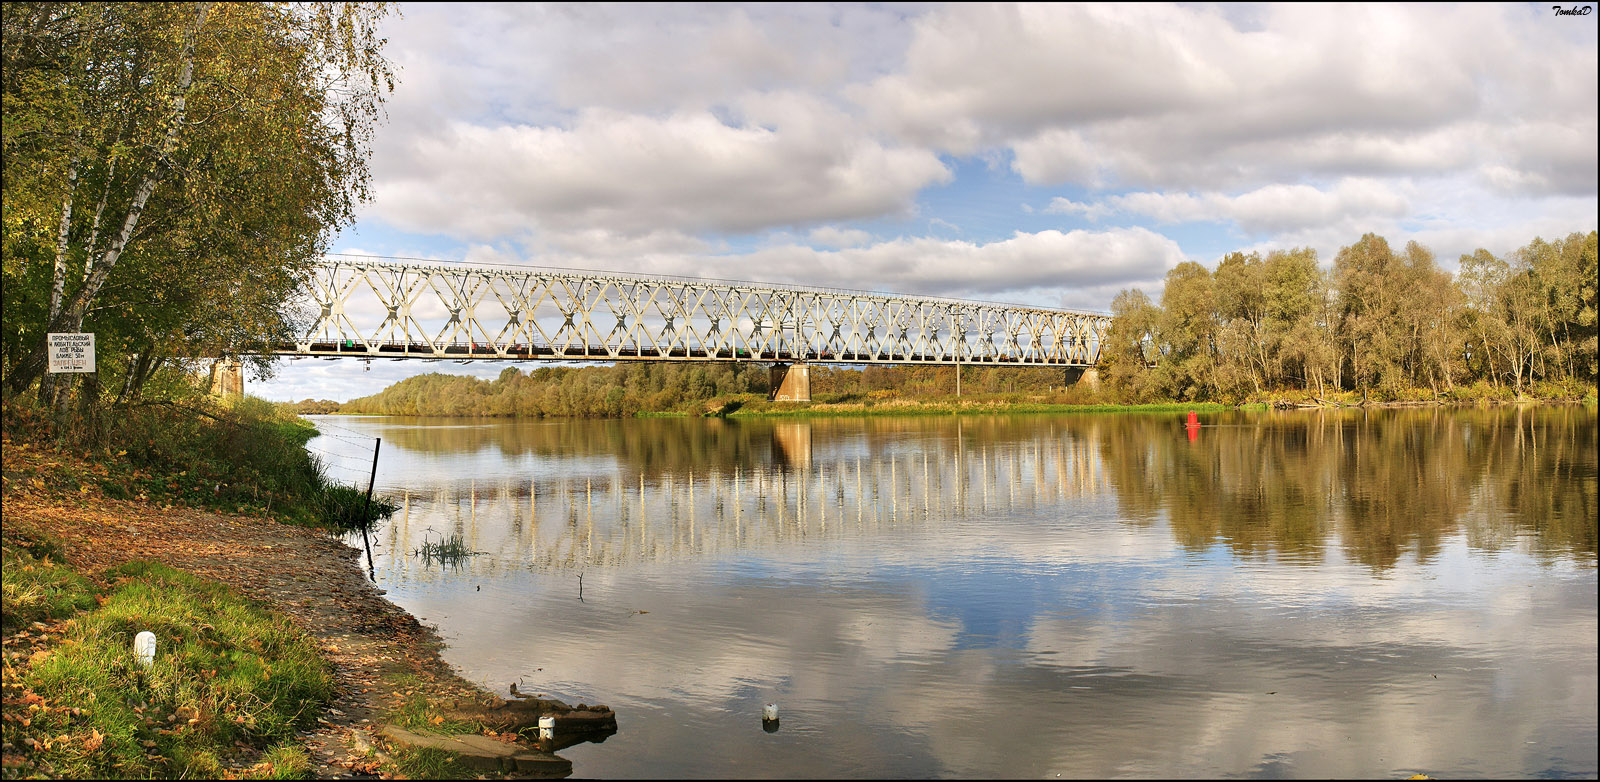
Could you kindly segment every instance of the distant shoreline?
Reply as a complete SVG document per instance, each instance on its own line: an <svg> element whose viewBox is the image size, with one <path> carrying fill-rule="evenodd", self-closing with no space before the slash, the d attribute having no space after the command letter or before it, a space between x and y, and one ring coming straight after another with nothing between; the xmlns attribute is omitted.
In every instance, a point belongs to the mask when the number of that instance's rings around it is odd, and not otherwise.
<svg viewBox="0 0 1600 782"><path fill-rule="evenodd" d="M764 400L710 400L703 411L644 411L622 416L559 416L551 415L416 413L304 413L308 415L335 415L347 417L439 417L508 420L620 420L662 418L730 418L735 419L879 417L970 415L1104 414L1218 413L1231 411L1256 412L1302 410L1389 410L1431 408L1476 408L1527 405L1596 405L1593 399L1547 399L1527 398L1518 400L1442 400L1329 403L1316 404L1279 400L1232 405L1214 402L1194 403L1169 402L1142 404L1077 404L1042 402L982 401L927 401L898 400L837 402L772 402Z"/></svg>

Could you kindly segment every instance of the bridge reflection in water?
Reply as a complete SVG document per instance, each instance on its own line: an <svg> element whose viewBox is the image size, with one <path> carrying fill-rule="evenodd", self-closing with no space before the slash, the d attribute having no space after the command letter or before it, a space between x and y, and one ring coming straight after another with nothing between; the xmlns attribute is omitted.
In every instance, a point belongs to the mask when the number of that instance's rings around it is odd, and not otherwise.
<svg viewBox="0 0 1600 782"><path fill-rule="evenodd" d="M955 438L920 438L910 447L880 447L864 438L830 438L814 445L811 421L771 424L768 458L652 471L625 468L573 469L562 477L478 479L426 489L402 488L387 492L402 508L379 534L385 550L405 553L443 535L460 534L471 549L491 555L473 562L473 571L487 576L508 569L583 569L700 556L731 550L782 546L842 538L885 537L934 531L991 516L1014 516L1020 511L1053 507L1065 500L1107 493L1108 487L1093 441L1071 433L968 444L957 421ZM430 579L439 576L439 563L401 556L388 563L391 574L402 579Z"/></svg>
<svg viewBox="0 0 1600 782"><path fill-rule="evenodd" d="M854 538L904 542L935 533L956 546L1006 537L1031 550L1049 539L1036 533L1080 517L1114 518L1122 525L1164 527L1180 548L1201 556L1220 546L1239 559L1312 567L1339 555L1380 571L1434 555L1458 532L1481 550L1525 549L1538 558L1595 557L1595 414L1579 408L1223 414L1207 419L1196 442L1186 436L1181 416L1000 416L739 421L715 419L515 422L471 419L331 418L316 422L384 439L377 490L403 507L379 532L380 554L411 552L428 538L460 533L474 550L491 553L471 562L475 575L529 569L602 568L753 548L778 548ZM335 478L364 486L370 468L371 442L328 436L313 443L314 450L344 443L349 453L326 453ZM438 578L418 557L384 556L398 577Z"/></svg>

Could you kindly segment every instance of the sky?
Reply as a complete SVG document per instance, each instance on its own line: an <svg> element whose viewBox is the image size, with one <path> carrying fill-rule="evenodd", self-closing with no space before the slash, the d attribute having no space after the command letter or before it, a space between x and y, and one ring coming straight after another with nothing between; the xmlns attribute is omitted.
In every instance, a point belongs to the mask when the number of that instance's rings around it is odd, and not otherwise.
<svg viewBox="0 0 1600 782"><path fill-rule="evenodd" d="M1121 289L1139 288L1158 300L1166 271L1187 260L1213 267L1228 252L1313 247L1324 265L1366 232L1429 247L1446 269L1479 247L1504 255L1533 240L1596 230L1600 184L1597 15L1557 15L1550 4L1184 5L420 4L403 3L381 28L399 80L371 150L372 199L330 245L333 253L675 275L922 294L1105 312ZM275 379L247 381L247 392L273 400L354 399L414 374L449 371L493 378L506 364L280 360Z"/></svg>

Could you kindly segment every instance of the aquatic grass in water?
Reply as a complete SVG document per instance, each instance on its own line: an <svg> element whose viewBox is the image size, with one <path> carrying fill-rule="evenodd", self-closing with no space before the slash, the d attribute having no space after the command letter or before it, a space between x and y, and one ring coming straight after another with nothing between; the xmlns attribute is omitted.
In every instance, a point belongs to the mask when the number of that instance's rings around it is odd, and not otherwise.
<svg viewBox="0 0 1600 782"><path fill-rule="evenodd" d="M468 547L462 535L457 534L435 540L430 538L425 540L420 548L413 552L413 556L422 556L425 564L430 565L436 560L443 565L458 566L469 557L478 554Z"/></svg>

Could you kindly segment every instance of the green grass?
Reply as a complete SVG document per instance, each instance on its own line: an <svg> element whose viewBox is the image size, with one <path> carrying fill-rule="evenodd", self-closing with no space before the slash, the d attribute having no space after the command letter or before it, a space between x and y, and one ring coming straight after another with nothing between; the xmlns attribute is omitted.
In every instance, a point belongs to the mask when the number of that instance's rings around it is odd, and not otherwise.
<svg viewBox="0 0 1600 782"><path fill-rule="evenodd" d="M478 733L481 728L478 724L448 717L436 707L434 703L421 693L414 692L402 701L388 716L387 722L417 733L449 734ZM397 673L388 675L387 680L401 690L421 689L423 683L414 674Z"/></svg>
<svg viewBox="0 0 1600 782"><path fill-rule="evenodd" d="M7 698L18 697L27 707L28 725L8 718L4 723L4 741L25 751L35 773L61 777L216 778L224 773L223 759L238 753L238 744L266 751L264 768L273 777L305 776L310 763L296 743L295 730L309 727L332 693L332 678L314 643L284 618L275 617L221 585L156 563L132 562L107 572L113 586L84 602L85 585L67 578L73 608L101 603L77 614L66 636L7 683ZM37 581L47 581L48 564L15 547L8 547L7 580L16 564ZM155 662L146 669L132 655L133 636L146 629L158 636ZM4 613L14 609L9 588Z"/></svg>
<svg viewBox="0 0 1600 782"><path fill-rule="evenodd" d="M472 769L459 762L453 753L434 748L423 748L394 744L390 753L400 777L414 779L459 779L479 777L483 772ZM414 693L387 715L386 722L416 733L453 735L480 733L481 725L445 716L425 695ZM391 674L386 679L400 689L420 688L423 683L413 674Z"/></svg>
<svg viewBox="0 0 1600 782"><path fill-rule="evenodd" d="M379 521L391 517L400 507L388 499L373 497L369 502L365 491L352 487L336 484L327 484L314 494L308 503L316 517L324 524L343 530L370 528Z"/></svg>
<svg viewBox="0 0 1600 782"><path fill-rule="evenodd" d="M258 778L271 779L307 779L314 776L309 755L303 747L288 743L275 746L263 753L256 768L260 773Z"/></svg>
<svg viewBox="0 0 1600 782"><path fill-rule="evenodd" d="M6 632L28 627L35 622L65 618L95 605L96 588L89 580L57 561L52 545L31 545L27 542L8 538L0 549L0 601L4 607L0 622Z"/></svg>
<svg viewBox="0 0 1600 782"><path fill-rule="evenodd" d="M329 481L321 464L307 452L304 445L318 433L313 426L277 405L251 397L229 402L209 400L158 403L113 410L105 416L111 420L88 436L70 426L51 430L47 414L25 400L6 402L3 422L15 445L45 456L26 467L8 467L7 478L27 484L33 480L61 495L98 491L108 497L214 509L223 512L272 515L288 523L343 531L369 526L399 511L394 503L375 496L368 507L363 490ZM51 452L77 458L49 458Z"/></svg>
<svg viewBox="0 0 1600 782"><path fill-rule="evenodd" d="M437 748L429 747L413 747L401 745L392 748L391 755L395 763L398 778L407 779L471 779L483 777L485 772L470 767L460 762L454 754Z"/></svg>

